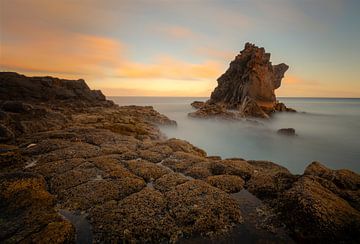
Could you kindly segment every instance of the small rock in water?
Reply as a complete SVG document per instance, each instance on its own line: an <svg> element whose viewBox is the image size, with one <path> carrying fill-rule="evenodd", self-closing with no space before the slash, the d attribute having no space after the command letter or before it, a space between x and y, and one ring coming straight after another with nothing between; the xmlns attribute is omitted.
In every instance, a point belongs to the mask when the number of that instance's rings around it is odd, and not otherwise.
<svg viewBox="0 0 360 244"><path fill-rule="evenodd" d="M281 129L280 129L276 132L279 134L291 136L295 136L296 135L295 130L294 128L283 128Z"/></svg>
<svg viewBox="0 0 360 244"><path fill-rule="evenodd" d="M191 103L191 106L195 108L195 109L199 109L203 107L205 104L205 102L199 101L193 101L195 102Z"/></svg>

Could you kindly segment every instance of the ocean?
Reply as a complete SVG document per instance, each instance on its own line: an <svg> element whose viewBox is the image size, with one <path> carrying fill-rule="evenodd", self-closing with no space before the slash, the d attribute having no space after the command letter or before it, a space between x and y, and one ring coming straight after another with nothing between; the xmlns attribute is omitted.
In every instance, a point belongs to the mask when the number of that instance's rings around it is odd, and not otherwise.
<svg viewBox="0 0 360 244"><path fill-rule="evenodd" d="M320 98L277 98L289 107L296 109L299 113L277 113L269 120L258 119L256 124L252 121L238 121L234 122L213 120L202 120L190 118L186 115L194 110L189 104L195 100L206 101L206 97L107 97L120 105L152 105L156 110L172 119L178 122L177 128L161 127L161 131L169 138L176 138L183 139L205 150L208 155L216 155L226 158L236 157L251 160L265 160L274 162L285 167L295 174L302 174L307 165L314 161L318 161L333 169L348 169L360 173L360 99ZM277 134L277 130L281 128L295 128L297 136L286 136Z"/></svg>

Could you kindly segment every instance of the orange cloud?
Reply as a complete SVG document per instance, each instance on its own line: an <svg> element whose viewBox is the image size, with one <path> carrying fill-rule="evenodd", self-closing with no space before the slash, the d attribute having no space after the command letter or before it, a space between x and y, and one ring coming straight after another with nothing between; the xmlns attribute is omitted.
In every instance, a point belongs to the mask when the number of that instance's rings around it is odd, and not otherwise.
<svg viewBox="0 0 360 244"><path fill-rule="evenodd" d="M100 76L104 75L111 76L117 76L129 78L142 78L146 79L151 78L196 79L215 78L221 73L221 66L216 62L210 60L196 64L183 61L167 56L161 56L150 63L139 63L126 59L125 55L126 53L125 46L118 41L109 38L103 37L72 33L58 33L42 34L41 38L30 41L25 45L9 44L2 45L2 51L0 63L1 69L26 71L31 72L43 72L59 74L73 74L74 76L87 75Z"/></svg>
<svg viewBox="0 0 360 244"><path fill-rule="evenodd" d="M199 64L195 64L186 62L179 60L173 58L168 56L160 56L153 62L149 64L138 63L132 62L123 63L119 70L120 76L130 78L161 78L184 79L198 79L215 78L219 75L221 71L221 67L219 63L209 60Z"/></svg>
<svg viewBox="0 0 360 244"><path fill-rule="evenodd" d="M170 56L161 55L156 58L150 63L138 63L128 59L126 46L117 40L106 37L35 27L30 30L21 25L15 27L4 34L21 41L9 42L1 42L1 53L0 66L2 70L11 70L29 74L30 75L54 75L69 78L82 78L99 79L104 76L131 79L140 78L144 79L161 78L181 80L202 80L210 78L215 79L221 72L221 68L220 64L211 60L206 60L200 63L193 63L180 60Z"/></svg>
<svg viewBox="0 0 360 244"><path fill-rule="evenodd" d="M26 44L6 43L1 45L2 47L0 66L7 69L18 69L32 71L46 71L54 73L93 74L101 74L104 68L115 67L119 64L119 56L123 46L118 42L108 38L74 33L52 32L48 33L44 32L37 38L28 40Z"/></svg>

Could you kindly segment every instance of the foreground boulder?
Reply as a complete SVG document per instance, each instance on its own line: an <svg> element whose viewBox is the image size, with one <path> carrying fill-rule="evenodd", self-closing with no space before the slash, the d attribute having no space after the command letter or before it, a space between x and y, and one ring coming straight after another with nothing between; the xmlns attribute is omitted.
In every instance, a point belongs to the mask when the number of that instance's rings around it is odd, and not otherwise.
<svg viewBox="0 0 360 244"><path fill-rule="evenodd" d="M327 189L317 182L316 178L306 176L301 178L287 191L279 198L279 208L286 224L292 228L293 234L299 242L342 242L356 242L360 241L360 213L349 204L346 200L335 194L331 190Z"/></svg>
<svg viewBox="0 0 360 244"><path fill-rule="evenodd" d="M27 243L44 243L48 242L55 243L69 243L74 242L75 230L70 222L61 218L55 209L56 200L46 189L46 183L43 177L37 174L21 172L23 173L0 174L0 242L16 243L20 242Z"/></svg>
<svg viewBox="0 0 360 244"><path fill-rule="evenodd" d="M287 227L295 241L302 243L334 242L357 243L360 241L360 189L359 185L360 181L360 176L357 174L348 170L332 170L317 162L315 162L309 165L302 176L295 176L284 170L280 170L268 164L273 169L262 171L268 174L262 174L257 170L247 183L247 189L274 208L279 213L279 217Z"/></svg>
<svg viewBox="0 0 360 244"><path fill-rule="evenodd" d="M199 102L192 103L192 106L200 111L189 114L193 117L197 117L201 118L219 116L219 112L214 114L213 110L220 111L215 107L221 105L230 110L237 110L238 117L253 117L268 118L270 114L276 111L296 111L288 108L284 104L277 101L274 91L281 86L281 81L289 67L283 63L274 66L270 61L270 53L266 53L264 48L260 48L251 43L246 43L244 50L241 51L230 64L230 66L226 72L218 78L218 85L212 93L210 99L204 105ZM230 116L223 112L225 119ZM211 105L216 108L210 110Z"/></svg>

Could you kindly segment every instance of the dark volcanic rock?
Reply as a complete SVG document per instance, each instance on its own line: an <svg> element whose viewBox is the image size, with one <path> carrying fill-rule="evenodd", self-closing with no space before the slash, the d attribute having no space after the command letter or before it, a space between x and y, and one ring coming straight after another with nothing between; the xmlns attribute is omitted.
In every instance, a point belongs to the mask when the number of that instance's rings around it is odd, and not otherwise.
<svg viewBox="0 0 360 244"><path fill-rule="evenodd" d="M277 132L278 134L292 136L296 135L295 130L294 128L281 128L283 129L279 129Z"/></svg>
<svg viewBox="0 0 360 244"><path fill-rule="evenodd" d="M285 104L280 102L276 102L274 109L275 111L282 112L295 112L297 111L291 108L286 107L286 105Z"/></svg>
<svg viewBox="0 0 360 244"><path fill-rule="evenodd" d="M31 105L17 101L7 101L3 103L1 109L7 112L11 112L18 113L29 111L33 109L33 107Z"/></svg>
<svg viewBox="0 0 360 244"><path fill-rule="evenodd" d="M4 125L0 124L0 142L5 142L10 141L14 139L14 135L12 131Z"/></svg>
<svg viewBox="0 0 360 244"><path fill-rule="evenodd" d="M105 101L105 96L99 91L91 91L83 79L75 80L68 80L49 77L28 77L11 72L0 72L0 97L4 100L41 100L45 101L52 100L82 99L88 101L88 102Z"/></svg>
<svg viewBox="0 0 360 244"><path fill-rule="evenodd" d="M188 114L189 117L198 118L212 118L219 119L234 120L240 117L237 113L230 111L228 111L224 105L220 104L212 104L206 103L196 111Z"/></svg>
<svg viewBox="0 0 360 244"><path fill-rule="evenodd" d="M191 103L191 106L195 108L195 109L199 109L205 105L205 102L197 101L195 101Z"/></svg>
<svg viewBox="0 0 360 244"><path fill-rule="evenodd" d="M210 99L205 103L210 105L221 104L227 109L231 109L240 110L239 114L244 117L253 117L268 118L268 115L275 111L295 111L285 107L285 105L276 101L275 90L281 86L281 81L289 67L283 63L274 66L270 61L270 53L266 53L264 48L260 48L250 43L246 43L244 50L241 51L230 64L230 66L226 72L218 78L218 85L212 93ZM203 110L204 106L194 101L193 106L203 111L199 113L192 113L192 117L206 118L206 111ZM209 111L209 117L213 117L213 112Z"/></svg>

